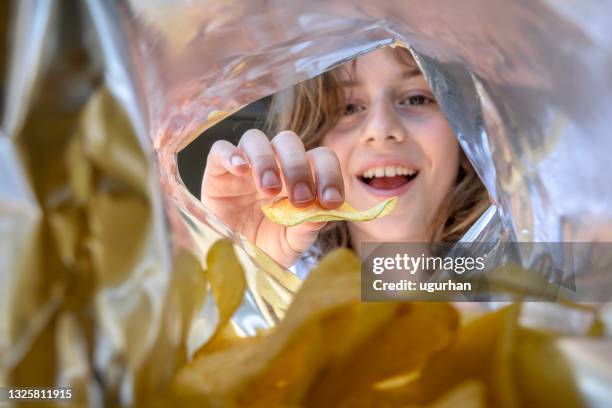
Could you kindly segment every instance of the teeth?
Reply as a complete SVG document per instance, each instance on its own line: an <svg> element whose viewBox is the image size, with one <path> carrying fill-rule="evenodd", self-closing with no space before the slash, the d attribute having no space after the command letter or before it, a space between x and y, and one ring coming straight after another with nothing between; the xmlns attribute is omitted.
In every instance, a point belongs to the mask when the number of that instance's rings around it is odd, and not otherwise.
<svg viewBox="0 0 612 408"><path fill-rule="evenodd" d="M416 172L416 170L404 167L398 166L390 166L388 167L377 167L369 169L363 173L362 177L366 178L381 177L393 177L397 175L410 176L414 175Z"/></svg>

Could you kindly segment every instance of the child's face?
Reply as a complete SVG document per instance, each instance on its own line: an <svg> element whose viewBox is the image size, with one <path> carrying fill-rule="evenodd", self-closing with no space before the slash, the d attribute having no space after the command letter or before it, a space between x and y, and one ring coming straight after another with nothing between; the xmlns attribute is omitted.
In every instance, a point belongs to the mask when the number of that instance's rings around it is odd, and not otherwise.
<svg viewBox="0 0 612 408"><path fill-rule="evenodd" d="M323 139L323 144L334 150L340 161L344 179L346 200L357 209L366 209L392 196L400 197L392 215L370 222L349 224L352 235L360 234L359 241L416 241L427 242L431 236L430 225L443 200L454 184L459 167L460 149L445 117L438 106L426 81L413 61L408 64L399 60L391 48L383 48L358 58L354 72L349 61L342 73L347 101L344 115L337 124Z"/></svg>

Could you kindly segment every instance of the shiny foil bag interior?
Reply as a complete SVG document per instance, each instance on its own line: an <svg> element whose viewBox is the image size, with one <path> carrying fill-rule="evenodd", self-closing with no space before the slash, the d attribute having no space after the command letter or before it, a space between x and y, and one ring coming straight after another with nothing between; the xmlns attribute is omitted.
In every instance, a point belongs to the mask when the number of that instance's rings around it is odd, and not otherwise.
<svg viewBox="0 0 612 408"><path fill-rule="evenodd" d="M537 241L544 243L518 256L524 267L533 267L543 258L562 264L568 257L545 242L611 241L612 235L612 138L608 135L612 113L612 23L600 2L497 1L471 0L466 2L368 1L126 1L30 1L3 2L0 27L1 72L4 76L0 149L0 385L73 385L84 404L132 404L144 395L163 391L175 372L212 333L221 317L203 271L207 250L219 237L231 238L246 274L246 291L232 322L238 335L248 336L279 323L301 282L215 218L181 185L175 154L207 128L243 106L381 46L407 45L422 69L463 148L489 191L493 204L463 239L467 242ZM577 338L565 341L568 360L575 359L582 390L594 404L609 400L611 344L606 339L594 343ZM610 291L612 273L582 275L579 262L571 271L594 290Z"/></svg>

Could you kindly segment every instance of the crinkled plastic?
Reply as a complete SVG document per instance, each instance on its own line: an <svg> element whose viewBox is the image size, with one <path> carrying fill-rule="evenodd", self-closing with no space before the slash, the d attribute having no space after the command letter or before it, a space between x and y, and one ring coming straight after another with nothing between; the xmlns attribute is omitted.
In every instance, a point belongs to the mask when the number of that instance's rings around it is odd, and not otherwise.
<svg viewBox="0 0 612 408"><path fill-rule="evenodd" d="M464 241L611 241L612 232L612 138L609 133L612 115L612 22L605 1L572 2L479 0L460 1L253 1L135 0L126 2L27 0L2 3L0 34L8 48L0 56L5 74L0 150L0 385L73 385L82 404L133 403L143 395L162 391L176 368L212 333L219 316L203 271L204 255L217 237L232 237L246 271L247 291L233 322L237 333L248 336L279 321L301 282L209 214L181 183L176 166L176 152L225 115L249 103L383 45L409 44L462 145L495 202L467 234ZM593 404L610 401L611 342L575 339L564 344L581 377L583 390ZM544 245L520 256L524 267L530 267L543 255L562 263L563 255ZM609 288L612 273L589 280L594 287Z"/></svg>

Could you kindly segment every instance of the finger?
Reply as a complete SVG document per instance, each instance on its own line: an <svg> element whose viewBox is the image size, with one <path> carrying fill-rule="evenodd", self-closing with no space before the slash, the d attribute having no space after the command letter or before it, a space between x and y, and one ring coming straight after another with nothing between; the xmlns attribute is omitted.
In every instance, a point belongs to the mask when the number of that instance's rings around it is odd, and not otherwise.
<svg viewBox="0 0 612 408"><path fill-rule="evenodd" d="M282 190L282 183L279 168L270 142L264 133L256 129L250 129L242 137L238 146L246 155L253 171L253 175L257 188L264 193L271 195L276 195Z"/></svg>
<svg viewBox="0 0 612 408"><path fill-rule="evenodd" d="M308 250L316 240L319 233L327 224L327 222L307 222L296 226L286 228L286 240L287 244L292 251L300 255Z"/></svg>
<svg viewBox="0 0 612 408"><path fill-rule="evenodd" d="M271 143L282 170L282 176L285 182L289 198L293 205L297 207L305 207L313 203L315 199L314 186L310 164L306 156L304 146L301 140L294 132L288 131L283 131L276 135Z"/></svg>
<svg viewBox="0 0 612 408"><path fill-rule="evenodd" d="M236 175L241 175L246 174L249 170L249 164L245 156L238 148L228 141L224 140L217 140L212 146L207 158L205 173L213 176L217 176L225 173L230 172Z"/></svg>
<svg viewBox="0 0 612 408"><path fill-rule="evenodd" d="M326 208L330 209L339 207L344 201L344 184L339 160L333 150L327 147L317 147L307 152L307 156L311 163L315 173L317 196L321 205Z"/></svg>

